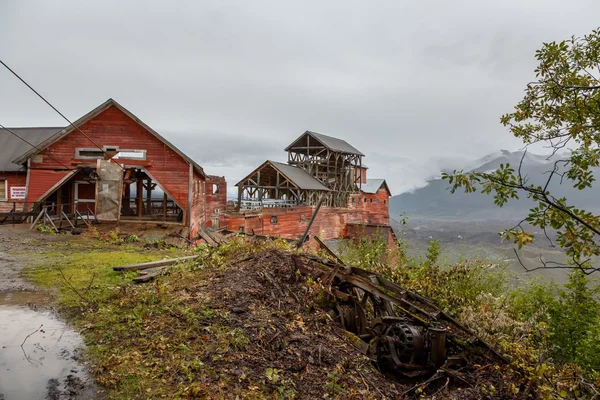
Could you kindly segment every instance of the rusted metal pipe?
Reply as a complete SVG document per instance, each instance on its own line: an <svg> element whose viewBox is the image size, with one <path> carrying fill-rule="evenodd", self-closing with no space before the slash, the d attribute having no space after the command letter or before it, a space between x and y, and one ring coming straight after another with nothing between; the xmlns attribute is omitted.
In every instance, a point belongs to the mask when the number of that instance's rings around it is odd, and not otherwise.
<svg viewBox="0 0 600 400"><path fill-rule="evenodd" d="M447 332L445 328L440 328L430 327L429 329L430 341L431 345L430 360L433 365L436 369L440 367L445 363L446 347L446 332Z"/></svg>

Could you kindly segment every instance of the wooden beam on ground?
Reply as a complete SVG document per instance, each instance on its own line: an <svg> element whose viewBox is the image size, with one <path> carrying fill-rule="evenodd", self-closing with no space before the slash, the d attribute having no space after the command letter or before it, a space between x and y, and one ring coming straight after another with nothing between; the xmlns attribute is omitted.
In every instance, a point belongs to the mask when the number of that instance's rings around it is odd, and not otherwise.
<svg viewBox="0 0 600 400"><path fill-rule="evenodd" d="M165 266L180 262L197 259L200 256L195 255L193 256L189 256L172 259L162 260L144 263L113 267L113 271L130 271L141 270L163 266Z"/></svg>
<svg viewBox="0 0 600 400"><path fill-rule="evenodd" d="M131 280L136 283L142 283L147 282L152 280L156 277L162 274L162 270L160 270L150 273L135 277Z"/></svg>
<svg viewBox="0 0 600 400"><path fill-rule="evenodd" d="M338 263L345 266L345 263L328 247L318 236L314 236L315 241L319 244L320 248L326 251L326 253L333 257Z"/></svg>
<svg viewBox="0 0 600 400"><path fill-rule="evenodd" d="M217 247L219 245L218 244L204 229L200 229L198 233L199 236L204 240L211 246L213 247Z"/></svg>

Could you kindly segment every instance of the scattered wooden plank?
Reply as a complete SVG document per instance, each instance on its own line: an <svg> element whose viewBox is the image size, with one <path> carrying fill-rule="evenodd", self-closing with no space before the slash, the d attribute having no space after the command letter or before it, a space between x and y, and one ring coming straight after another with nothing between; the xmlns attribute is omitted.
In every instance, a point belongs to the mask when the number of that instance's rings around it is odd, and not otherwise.
<svg viewBox="0 0 600 400"><path fill-rule="evenodd" d="M345 263L317 236L314 236L314 240L319 244L320 248L324 250L336 261L340 264L345 266Z"/></svg>
<svg viewBox="0 0 600 400"><path fill-rule="evenodd" d="M224 236L220 233L216 231L207 230L206 232L216 243L221 244L224 240Z"/></svg>
<svg viewBox="0 0 600 400"><path fill-rule="evenodd" d="M180 238L187 242L188 244L193 245L194 243L192 241L178 233L174 233L173 236Z"/></svg>
<svg viewBox="0 0 600 400"><path fill-rule="evenodd" d="M163 266L159 267L155 267L143 270L139 270L138 274L141 275L153 274L154 273L158 271L162 271L166 269L166 266Z"/></svg>
<svg viewBox="0 0 600 400"><path fill-rule="evenodd" d="M129 271L142 270L157 267L169 265L179 262L196 259L200 256L195 255L193 256L189 256L172 259L162 260L144 263L113 267L113 271Z"/></svg>
<svg viewBox="0 0 600 400"><path fill-rule="evenodd" d="M139 276L132 279L133 282L138 283L142 283L150 281L162 274L162 271L155 271L155 272Z"/></svg>
<svg viewBox="0 0 600 400"><path fill-rule="evenodd" d="M209 245L213 247L217 247L218 245L218 244L212 237L208 235L206 231L202 229L200 229L198 233L200 237L206 241Z"/></svg>

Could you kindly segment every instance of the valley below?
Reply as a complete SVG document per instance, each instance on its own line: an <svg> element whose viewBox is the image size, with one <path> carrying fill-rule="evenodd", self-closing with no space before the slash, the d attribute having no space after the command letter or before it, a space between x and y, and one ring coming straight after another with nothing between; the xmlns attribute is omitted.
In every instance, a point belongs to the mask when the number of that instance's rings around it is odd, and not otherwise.
<svg viewBox="0 0 600 400"><path fill-rule="evenodd" d="M554 232L549 232L550 242L539 228L524 226L526 230L534 233L535 237L534 242L519 249L516 244L502 240L498 233L517 224L517 220L470 220L458 218L429 218L425 216L409 216L405 226L396 221L392 221L392 225L397 233L398 237L406 241L408 250L408 255L412 257L424 257L430 242L437 239L440 243L440 255L439 262L444 265L458 262L462 260L477 258L484 259L491 264L498 264L514 274L516 282L538 277L546 281L552 280L561 284L566 282L569 269L557 268L555 263L565 264L566 255L558 246L554 245L555 237Z"/></svg>

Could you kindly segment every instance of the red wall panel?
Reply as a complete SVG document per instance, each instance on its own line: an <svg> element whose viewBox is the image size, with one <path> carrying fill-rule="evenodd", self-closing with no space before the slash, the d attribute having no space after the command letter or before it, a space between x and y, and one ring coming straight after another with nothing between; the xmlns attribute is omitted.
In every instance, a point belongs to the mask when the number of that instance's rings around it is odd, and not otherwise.
<svg viewBox="0 0 600 400"><path fill-rule="evenodd" d="M348 208L340 208L322 207L319 211L311 228L310 236L318 235L322 240L331 240L348 236L347 224L381 225L385 226L389 225L388 194L385 189L380 189L376 194L367 194L363 193L354 195L354 204L351 200ZM246 233L253 233L293 239L300 238L306 229L314 211L314 207L303 206L301 207L264 209L260 212L242 214L236 213L226 214L225 222L229 230L238 231L242 226ZM276 217L277 221L271 221L271 217Z"/></svg>

